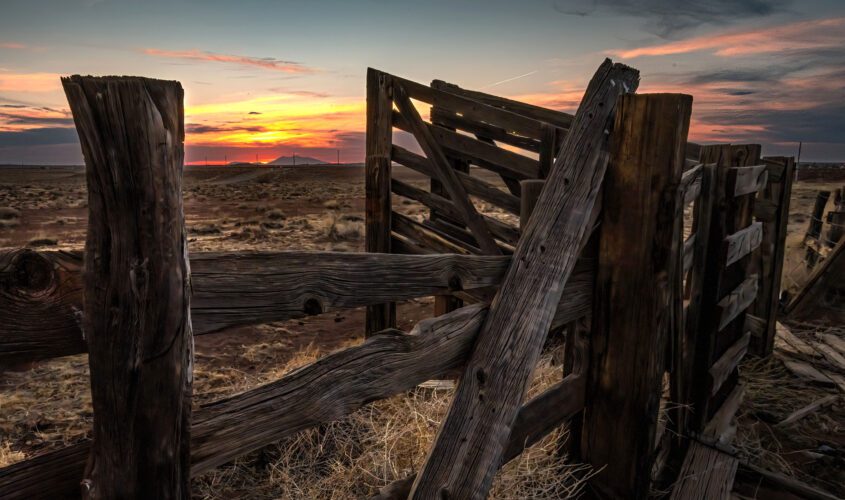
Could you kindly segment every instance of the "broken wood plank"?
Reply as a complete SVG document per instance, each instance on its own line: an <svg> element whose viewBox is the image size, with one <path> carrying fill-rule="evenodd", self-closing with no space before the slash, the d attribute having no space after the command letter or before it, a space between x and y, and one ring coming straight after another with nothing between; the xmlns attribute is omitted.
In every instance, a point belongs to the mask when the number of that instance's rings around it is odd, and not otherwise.
<svg viewBox="0 0 845 500"><path fill-rule="evenodd" d="M738 261L748 255L759 247L762 241L763 235L763 226L762 222L753 222L751 225L735 233L728 236L725 240L726 254L725 265L728 266Z"/></svg>
<svg viewBox="0 0 845 500"><path fill-rule="evenodd" d="M819 399L793 412L783 420L775 425L777 427L783 427L791 424L811 414L824 407L833 403L839 399L840 395L832 395Z"/></svg>
<svg viewBox="0 0 845 500"><path fill-rule="evenodd" d="M784 314L791 319L798 319L806 317L812 313L831 285L838 283L845 270L845 238L839 242L826 259L814 267L812 273L802 289L792 298L784 308Z"/></svg>
<svg viewBox="0 0 845 500"><path fill-rule="evenodd" d="M365 169L365 251L371 253L391 253L392 207L390 187L391 172L392 116L392 76L369 67L367 73ZM396 325L396 306L394 301L366 306L365 336Z"/></svg>
<svg viewBox="0 0 845 500"><path fill-rule="evenodd" d="M433 135L430 126L423 121L410 99L402 83L393 80L393 100L417 141L429 160L438 180L442 183L444 189L459 212L462 220L472 232L480 247L485 253L493 255L500 255L501 253L493 238L488 227L479 213L468 197L467 193L437 141Z"/></svg>
<svg viewBox="0 0 845 500"><path fill-rule="evenodd" d="M736 197L758 192L766 185L767 177L766 165L765 164L751 166L730 168L728 174L728 193L732 193Z"/></svg>
<svg viewBox="0 0 845 500"><path fill-rule="evenodd" d="M732 422L744 398L746 387L742 384L738 384L731 392L718 410L714 414L705 427L703 435L715 438L719 442L726 442L728 436L732 436Z"/></svg>
<svg viewBox="0 0 845 500"><path fill-rule="evenodd" d="M835 382L828 376L817 369L812 365L806 362L792 359L781 359L784 364L793 374L802 379L824 385L830 386L835 385Z"/></svg>
<svg viewBox="0 0 845 500"><path fill-rule="evenodd" d="M468 193L499 207L512 214L519 215L520 207L520 198L497 188L483 180L460 171L455 171ZM428 160L399 146L394 145L392 149L392 157L393 161L430 177L434 175Z"/></svg>
<svg viewBox="0 0 845 500"><path fill-rule="evenodd" d="M812 342L812 347L822 354L825 359L836 368L842 371L845 371L845 357L835 350L835 349L824 343L818 342Z"/></svg>
<svg viewBox="0 0 845 500"><path fill-rule="evenodd" d="M738 464L737 458L693 440L686 455L677 481L672 491L671 500L685 500L728 499L732 490Z"/></svg>
<svg viewBox="0 0 845 500"><path fill-rule="evenodd" d="M431 498L446 495L456 498L485 497L502 459L506 443L527 385L564 288L589 233L589 219L604 176L606 161L607 131L618 95L637 89L639 77L635 70L608 60L603 63L590 83L581 105L527 228L519 242L511 265L476 341L471 358L464 370L453 402L411 493L412 498Z"/></svg>
<svg viewBox="0 0 845 500"><path fill-rule="evenodd" d="M84 316L82 322L89 353L91 398L94 414L91 451L81 488L84 499L140 498L190 499L190 440L193 346L190 310L190 276L182 196L182 177L184 154L184 93L180 82L131 77L84 77L76 75L61 79L79 136L85 160L89 210L83 279Z"/></svg>
<svg viewBox="0 0 845 500"><path fill-rule="evenodd" d="M756 298L758 287L758 280L757 275L751 275L728 295L718 302L718 308L720 312L719 330L722 330L726 326L741 313L745 311L748 307Z"/></svg>
<svg viewBox="0 0 845 500"><path fill-rule="evenodd" d="M840 354L845 355L845 340L836 335L832 334L821 334L820 336L823 341L828 345L837 350Z"/></svg>
<svg viewBox="0 0 845 500"><path fill-rule="evenodd" d="M818 353L808 344L793 334L790 329L778 321L776 325L777 333L777 337L781 339L798 352L804 355L813 357L818 356Z"/></svg>
<svg viewBox="0 0 845 500"><path fill-rule="evenodd" d="M713 365L709 371L711 379L711 396L715 395L737 366L746 353L749 345L751 334L747 332L721 356L717 362Z"/></svg>

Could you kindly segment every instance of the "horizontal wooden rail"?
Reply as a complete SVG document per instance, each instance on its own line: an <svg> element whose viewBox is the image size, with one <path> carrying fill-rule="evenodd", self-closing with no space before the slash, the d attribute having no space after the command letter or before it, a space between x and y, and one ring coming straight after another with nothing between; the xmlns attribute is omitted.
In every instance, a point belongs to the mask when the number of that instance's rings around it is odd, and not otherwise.
<svg viewBox="0 0 845 500"><path fill-rule="evenodd" d="M719 330L724 329L731 321L748 308L748 307L756 298L758 287L758 276L755 274L747 278L735 289L718 303L718 308L720 312Z"/></svg>
<svg viewBox="0 0 845 500"><path fill-rule="evenodd" d="M745 167L733 167L728 170L727 184L728 182L727 193L733 193L733 196L740 196L757 192L765 186L767 181L767 172L766 165L763 164Z"/></svg>
<svg viewBox="0 0 845 500"><path fill-rule="evenodd" d="M510 133L503 128L477 121L467 119L460 115L439 108L433 107L431 111L431 120L446 127L462 130L473 134L482 137L498 142L536 153L540 152L541 145L540 141L526 137Z"/></svg>
<svg viewBox="0 0 845 500"><path fill-rule="evenodd" d="M403 86L411 98L445 109L459 113L466 118L485 122L502 128L510 132L514 132L524 136L539 140L543 138L542 122L534 119L455 94L439 90L408 80L392 75L393 82Z"/></svg>
<svg viewBox="0 0 845 500"><path fill-rule="evenodd" d="M759 247L762 242L763 236L763 223L758 221L748 226L725 238L726 253L725 266L729 266L750 254Z"/></svg>
<svg viewBox="0 0 845 500"><path fill-rule="evenodd" d="M722 356L715 362L709 371L710 376L711 396L716 395L722 385L736 368L747 352L750 340L751 332L747 331L743 336L724 352ZM752 317L748 314L747 318Z"/></svg>
<svg viewBox="0 0 845 500"><path fill-rule="evenodd" d="M460 171L456 170L456 174L463 184L468 194L476 196L481 199L499 207L512 214L519 215L520 211L520 198L509 193L501 190L483 180ZM404 148L394 145L392 149L392 160L397 163L430 177L435 175L431 168L428 160L424 157L411 152Z"/></svg>
<svg viewBox="0 0 845 500"><path fill-rule="evenodd" d="M539 177L539 162L522 155L433 124L427 124L428 128L438 145L451 156L497 172L503 172L518 179L530 179ZM404 116L394 110L393 117L393 125L400 130L411 132L411 128Z"/></svg>
<svg viewBox="0 0 845 500"><path fill-rule="evenodd" d="M418 253L431 253L432 250L437 252L462 254L466 255L483 253L477 246L469 246L458 240L448 235L437 232L431 228L403 214L394 211L391 212L392 228L392 232L410 241L416 242L419 248L423 248L428 251Z"/></svg>

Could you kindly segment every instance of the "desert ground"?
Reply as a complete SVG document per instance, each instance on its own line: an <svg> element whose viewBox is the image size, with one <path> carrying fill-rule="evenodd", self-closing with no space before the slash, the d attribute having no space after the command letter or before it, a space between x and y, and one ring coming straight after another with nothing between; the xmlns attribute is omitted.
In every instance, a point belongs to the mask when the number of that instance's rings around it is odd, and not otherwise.
<svg viewBox="0 0 845 500"><path fill-rule="evenodd" d="M264 448L194 480L195 498L361 498L416 469L421 463L448 405L452 388L445 386L425 387L368 406L343 419ZM328 165L307 167L186 167L183 189L190 251L278 250L283 249L363 251L364 169L358 165ZM845 495L845 404L842 399L785 428L773 425L794 411L826 395L836 394L837 388L810 384L789 372L778 358L746 360L741 371L748 388L735 445L747 461L787 474L836 494ZM238 328L196 338L194 400L197 405L270 381L327 353L362 341L364 310L333 311L299 320ZM85 439L92 419L85 356L72 356L0 373L0 467ZM85 179L83 167L0 167L0 248L81 249L84 245L87 214ZM495 498L561 498L577 495L589 468L558 459L558 441L566 436L566 428L544 439L502 470L491 495ZM794 289L806 278L801 242L817 190L839 187L844 182L796 182L793 191L784 284ZM560 379L559 342L551 338L531 388L536 392ZM432 315L434 301L430 297L399 305L399 329L408 330L420 319ZM800 336L829 331L845 337L842 325L805 324L793 326ZM394 175L417 186L427 188L428 179L399 166ZM409 200L398 200L398 210L414 217L424 217L427 209ZM481 210L514 223L514 218L481 203Z"/></svg>

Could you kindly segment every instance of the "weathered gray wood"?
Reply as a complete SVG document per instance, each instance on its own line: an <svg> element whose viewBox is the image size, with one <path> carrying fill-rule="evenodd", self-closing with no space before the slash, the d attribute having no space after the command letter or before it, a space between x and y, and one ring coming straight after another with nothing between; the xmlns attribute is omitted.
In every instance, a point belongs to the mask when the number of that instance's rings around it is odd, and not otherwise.
<svg viewBox="0 0 845 500"><path fill-rule="evenodd" d="M698 500L713 499L726 500L730 497L738 465L737 459L716 449L694 441L691 445L684 460L678 480L672 492L671 500Z"/></svg>
<svg viewBox="0 0 845 500"><path fill-rule="evenodd" d="M509 193L501 190L483 180L460 171L455 171L464 186L468 194L472 195L499 207L512 214L519 215L520 211L520 198ZM411 152L399 146L393 145L392 156L393 161L430 177L434 175L429 162L426 158Z"/></svg>
<svg viewBox="0 0 845 500"><path fill-rule="evenodd" d="M392 76L369 67L367 73L366 153L365 164L365 250L370 253L391 253L392 212L390 186L391 172L392 115ZM367 306L365 324L365 336L396 325L396 309L395 302L391 301Z"/></svg>
<svg viewBox="0 0 845 500"><path fill-rule="evenodd" d="M755 202L754 214L754 218L765 223L774 222L777 216L778 206L769 200L762 199Z"/></svg>
<svg viewBox="0 0 845 500"><path fill-rule="evenodd" d="M724 353L709 370L711 382L710 383L711 388L710 390L711 396L715 395L724 383L737 367L747 352L751 335L750 331L745 333L741 338L728 349Z"/></svg>
<svg viewBox="0 0 845 500"><path fill-rule="evenodd" d="M391 189L394 194L419 202L428 207L444 214L452 218L460 218L462 212L457 206L448 199L433 193L417 188L397 179L391 179ZM489 233L501 240L514 245L519 238L519 229L497 219L480 214L481 221L487 226Z"/></svg>
<svg viewBox="0 0 845 500"><path fill-rule="evenodd" d="M704 429L703 434L714 438L718 441L723 441L725 437L730 431L732 421L743 400L746 388L744 384L738 384L731 392L721 406L715 413Z"/></svg>
<svg viewBox="0 0 845 500"><path fill-rule="evenodd" d="M330 252L285 251L281 252L198 253L191 256L192 286L191 316L195 334L207 334L238 325L268 323L344 308L360 307L390 300L407 300L414 298L499 285L511 257L499 256L433 255L406 255ZM81 252L36 252L28 250L0 251L0 262L8 263L0 277L0 318L5 318L19 297L26 297L26 306L41 313L36 322L38 329L11 316L0 324L0 361L4 364L30 361L85 352L86 346L80 328L82 313ZM43 290L34 280L55 266L61 292L42 295L28 292L28 285ZM15 281L15 276L29 276L27 283Z"/></svg>
<svg viewBox="0 0 845 500"><path fill-rule="evenodd" d="M496 255L501 253L493 238L487 225L469 198L462 184L458 178L432 132L435 127L425 123L419 115L402 83L394 81L393 86L393 100L405 122L425 153L438 179L459 213L461 219L472 232L478 242L481 249L487 254ZM445 132L451 132L445 129L441 129Z"/></svg>
<svg viewBox="0 0 845 500"><path fill-rule="evenodd" d="M466 255L483 253L479 248L466 245L462 242L441 233L436 232L434 229L398 212L392 212L393 232L409 240L416 242L419 246L427 248L439 253L453 253Z"/></svg>
<svg viewBox="0 0 845 500"><path fill-rule="evenodd" d="M607 158L607 131L618 95L637 88L639 74L634 70L607 60L601 66L590 84L530 222L517 247L513 260L477 340L449 411L438 433L438 437L414 485L412 498L431 498L446 495L455 498L475 498L485 496L501 461L512 425L564 288L589 231L589 219L604 176Z"/></svg>
<svg viewBox="0 0 845 500"><path fill-rule="evenodd" d="M432 88L463 96L482 103L499 108L543 122L555 125L559 128L564 129L568 129L572 124L574 116L567 113L525 103L477 91L462 88L456 85L439 80L434 80L431 84Z"/></svg>
<svg viewBox="0 0 845 500"><path fill-rule="evenodd" d="M533 178L539 176L539 165L537 161L517 153L504 149L492 144L434 125L426 124L437 145L451 156L498 172L504 172L511 176L519 179L526 178ZM393 112L393 125L401 130L412 133L414 129L408 119L398 112Z"/></svg>
<svg viewBox="0 0 845 500"><path fill-rule="evenodd" d="M835 402L841 397L837 394L833 394L816 400L805 406L793 412L775 426L778 427L785 427L805 417L810 414L814 413L818 410Z"/></svg>
<svg viewBox="0 0 845 500"><path fill-rule="evenodd" d="M735 289L718 303L718 308L720 311L719 330L723 329L734 319L743 312L753 303L756 298L759 284L757 275L752 275L747 278Z"/></svg>
<svg viewBox="0 0 845 500"><path fill-rule="evenodd" d="M767 170L765 164L751 166L730 168L728 174L728 192L733 194L734 197L758 192L766 185L767 179Z"/></svg>
<svg viewBox="0 0 845 500"><path fill-rule="evenodd" d="M454 129L461 130L471 133L477 136L481 136L500 143L505 144L536 153L540 152L540 141L527 137L510 133L503 128L488 124L484 122L468 119L453 112L435 107L436 108L432 108L431 117L432 120Z"/></svg>
<svg viewBox="0 0 845 500"><path fill-rule="evenodd" d="M0 253L0 366L7 367L20 363L79 353L87 348L81 331L82 293L81 272L82 264L82 253L58 252L42 253L27 249L18 249Z"/></svg>
<svg viewBox="0 0 845 500"><path fill-rule="evenodd" d="M626 95L620 100L614 132L615 136L603 197L603 217L599 232L599 252L591 336L591 358L581 451L583 460L599 472L589 480L590 488L599 498L646 498L649 492L651 472L656 458L657 421L667 348L671 336L682 320L672 313L681 304L680 289L683 195L680 190L692 101L692 96L678 94Z"/></svg>
<svg viewBox="0 0 845 500"><path fill-rule="evenodd" d="M763 238L763 222L753 222L751 225L725 238L726 255L725 262L726 267L738 261L748 255L759 247Z"/></svg>
<svg viewBox="0 0 845 500"><path fill-rule="evenodd" d="M92 404L94 412L92 449L82 486L83 497L93 499L130 498L190 499L189 467L193 344L190 314L190 276L182 201L182 182L184 129L183 90L178 82L129 77L73 77L61 78L85 156L89 214L85 253L83 330L88 343Z"/></svg>

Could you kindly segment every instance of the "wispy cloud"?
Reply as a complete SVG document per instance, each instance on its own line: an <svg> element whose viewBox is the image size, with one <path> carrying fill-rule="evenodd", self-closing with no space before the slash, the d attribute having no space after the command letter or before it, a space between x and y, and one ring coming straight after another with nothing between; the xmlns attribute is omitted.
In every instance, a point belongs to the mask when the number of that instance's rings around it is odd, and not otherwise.
<svg viewBox="0 0 845 500"><path fill-rule="evenodd" d="M0 42L0 49L25 49L28 47L25 45L20 43L12 42Z"/></svg>
<svg viewBox="0 0 845 500"><path fill-rule="evenodd" d="M535 74L539 72L539 70L535 70L530 72L516 76L505 79L482 87L482 89L485 89L497 86L506 83L527 77Z"/></svg>
<svg viewBox="0 0 845 500"><path fill-rule="evenodd" d="M61 90L60 81L60 75L53 73L17 73L4 71L0 71L0 92L21 92L28 93L37 92L53 92Z"/></svg>
<svg viewBox="0 0 845 500"><path fill-rule="evenodd" d="M820 19L764 28L702 36L656 45L631 49L619 49L610 51L611 54L627 59L646 56L662 56L705 51L724 57L826 48L841 48L845 42L845 17Z"/></svg>
<svg viewBox="0 0 845 500"><path fill-rule="evenodd" d="M221 54L194 49L178 51L152 48L146 48L141 51L148 55L158 57L184 60L222 63L248 67L256 67L268 70L296 74L316 73L315 69L298 62L284 60L268 57L256 57L237 55Z"/></svg>

